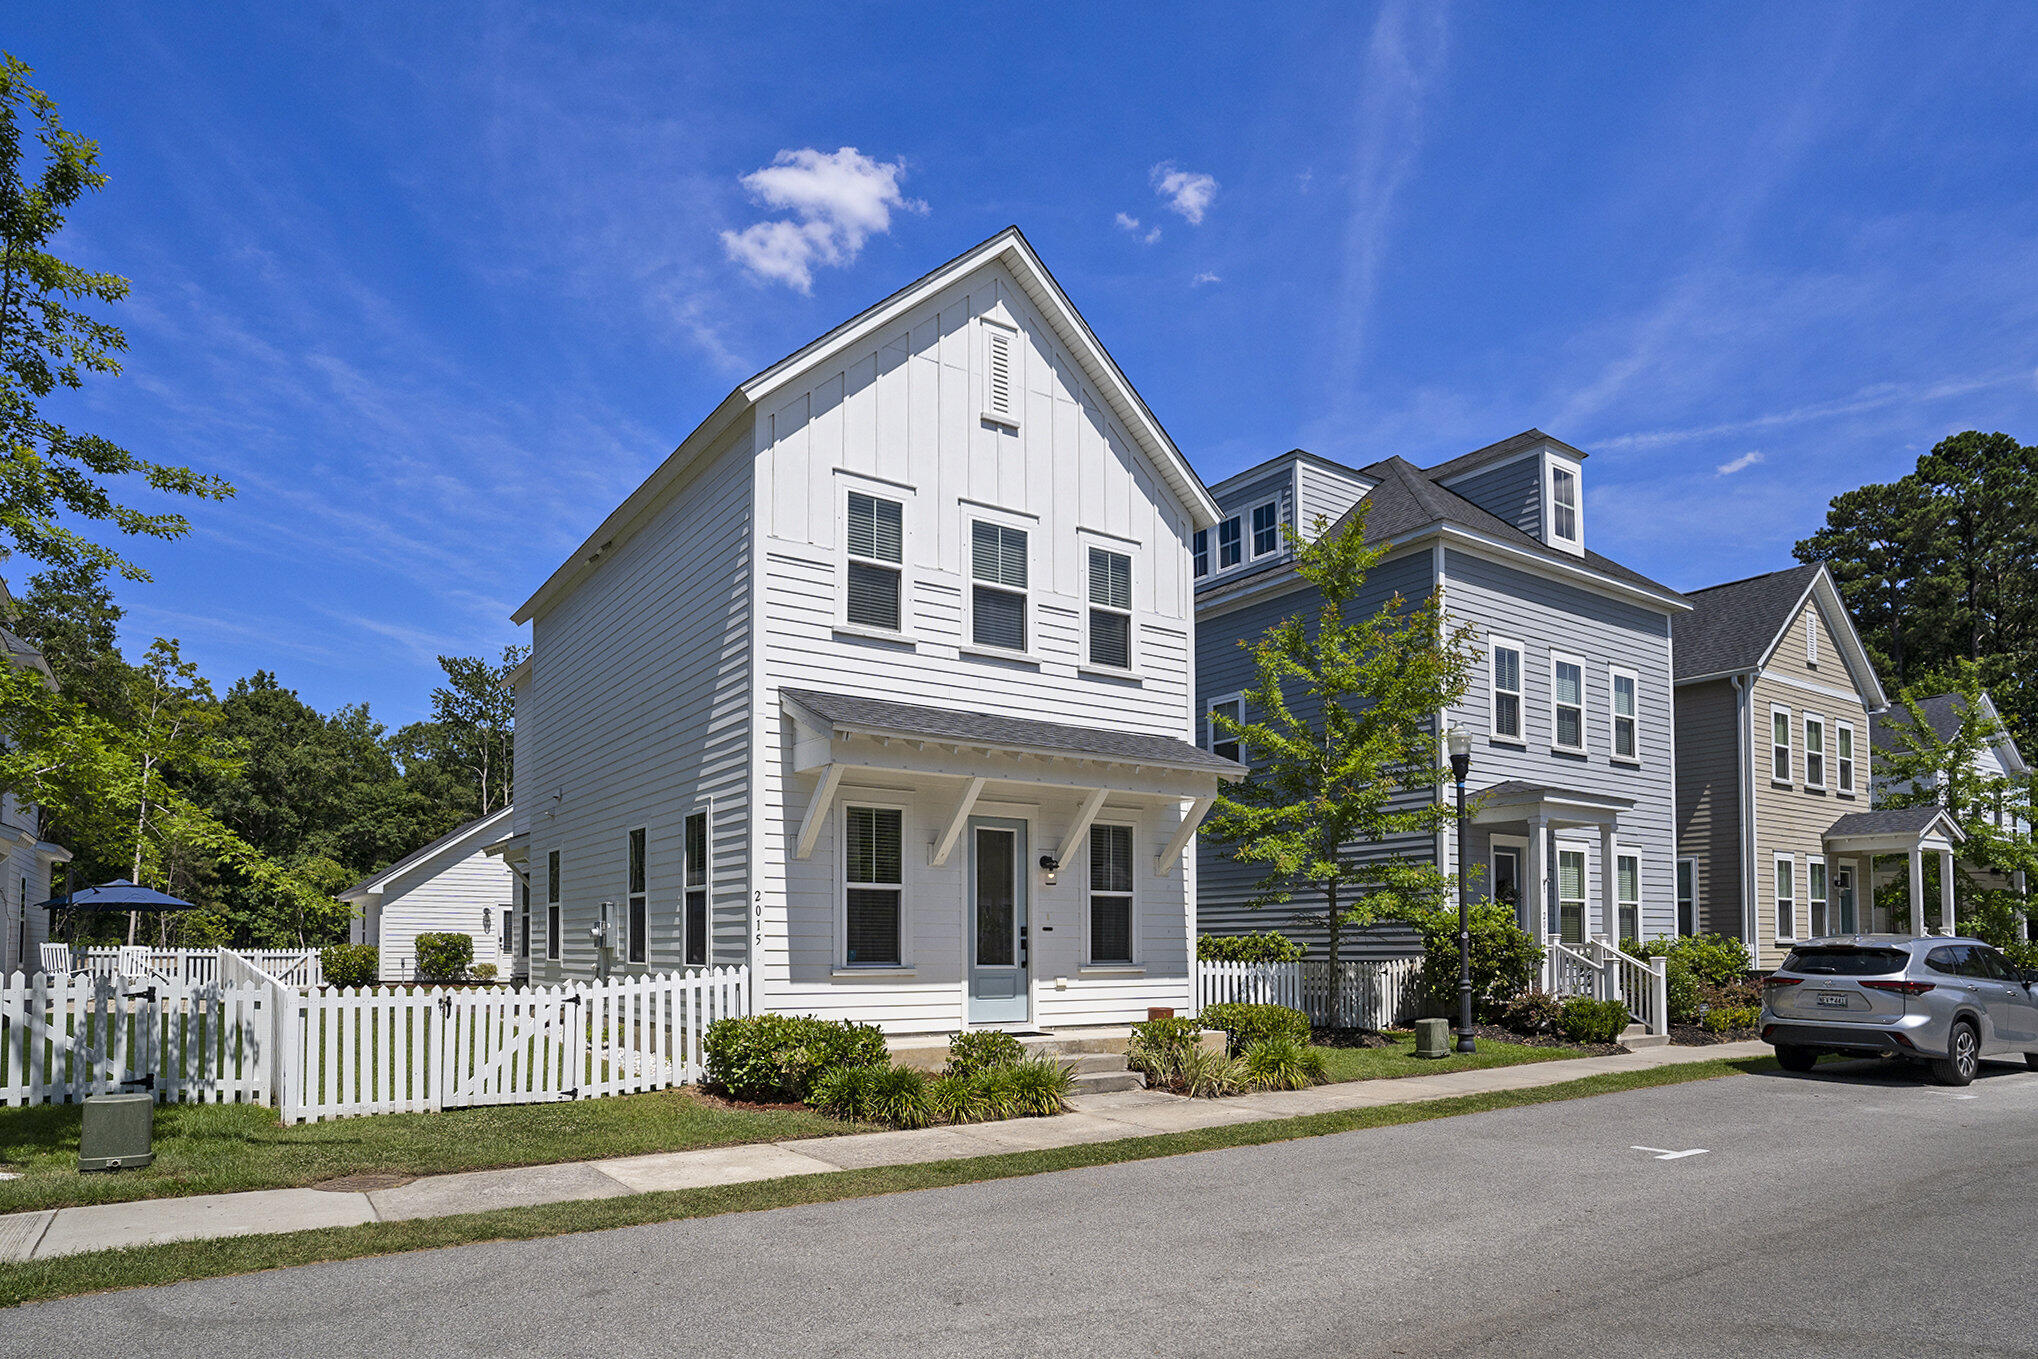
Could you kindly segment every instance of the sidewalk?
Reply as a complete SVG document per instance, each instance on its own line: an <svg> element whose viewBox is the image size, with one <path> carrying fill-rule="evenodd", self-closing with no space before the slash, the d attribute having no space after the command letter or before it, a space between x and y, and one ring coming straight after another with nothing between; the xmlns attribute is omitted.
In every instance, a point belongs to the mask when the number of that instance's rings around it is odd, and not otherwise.
<svg viewBox="0 0 2038 1359"><path fill-rule="evenodd" d="M704 1187L870 1167L966 1158L1141 1137L1200 1128L1555 1084L1600 1074L1770 1053L1768 1044L1748 1042L1697 1048L1662 1047L1637 1052L1428 1076L1342 1083L1216 1100L1197 1100L1145 1090L1077 1097L1066 1115L907 1131L893 1131L426 1177L394 1188L354 1191L296 1188L94 1205L0 1216L0 1263L42 1259L100 1249L462 1214L501 1208Z"/></svg>

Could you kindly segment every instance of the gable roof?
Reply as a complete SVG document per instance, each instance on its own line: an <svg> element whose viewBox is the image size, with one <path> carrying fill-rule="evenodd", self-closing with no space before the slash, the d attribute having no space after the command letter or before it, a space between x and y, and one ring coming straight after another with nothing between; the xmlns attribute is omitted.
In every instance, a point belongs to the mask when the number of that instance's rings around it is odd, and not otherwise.
<svg viewBox="0 0 2038 1359"><path fill-rule="evenodd" d="M1536 428L1532 428L1428 469L1425 474L1437 482L1444 482L1488 464L1501 462L1533 449L1547 445L1555 448L1569 457L1582 461L1590 455Z"/></svg>
<svg viewBox="0 0 2038 1359"><path fill-rule="evenodd" d="M1364 473L1359 469L1301 448L1294 448L1233 473L1210 486L1213 497L1236 485L1255 480L1272 469L1287 463L1302 461L1310 462L1343 476L1365 480Z"/></svg>
<svg viewBox="0 0 2038 1359"><path fill-rule="evenodd" d="M512 622L523 623L574 584L599 558L642 526L663 495L710 445L776 391L834 353L869 336L956 279L992 262L1002 264L1081 364L1108 410L1152 461L1161 479L1188 509L1194 527L1214 525L1218 509L1201 480L1015 224L939 266L744 381L625 499L512 615Z"/></svg>
<svg viewBox="0 0 2038 1359"><path fill-rule="evenodd" d="M1886 707L1887 696L1825 564L1812 563L1688 592L1694 610L1673 624L1676 682L1683 683L1756 670L1764 666L1805 604L1815 596L1867 707L1872 711Z"/></svg>
<svg viewBox="0 0 2038 1359"><path fill-rule="evenodd" d="M1882 808L1842 815L1823 832L1824 837L1835 839L1853 837L1887 835L1922 835L1942 821L1953 840L1964 839L1958 825L1942 807L1928 804L1901 808Z"/></svg>
<svg viewBox="0 0 2038 1359"><path fill-rule="evenodd" d="M1966 710L1965 697L1955 691L1920 700L1919 706L1930 729L1941 742L1950 741L1957 733ZM1895 727L1909 724L1911 719L1907 708L1893 706L1885 712L1871 717L1870 728L1871 749L1879 751L1900 749L1900 743ZM2001 738L1993 744L2007 771L2014 776L2023 776L2029 771L2014 741L2003 726L1990 697L1983 693L1984 719L2003 732Z"/></svg>
<svg viewBox="0 0 2038 1359"><path fill-rule="evenodd" d="M380 893L398 876L436 855L470 840L483 847L508 837L512 807L506 806L495 812L464 824L338 894L338 900L347 901Z"/></svg>

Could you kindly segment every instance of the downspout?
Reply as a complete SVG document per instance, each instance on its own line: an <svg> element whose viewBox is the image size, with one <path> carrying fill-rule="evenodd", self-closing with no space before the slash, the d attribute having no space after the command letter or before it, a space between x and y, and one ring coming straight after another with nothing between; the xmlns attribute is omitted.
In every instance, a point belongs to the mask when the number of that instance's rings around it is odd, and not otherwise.
<svg viewBox="0 0 2038 1359"><path fill-rule="evenodd" d="M1752 760L1752 675L1737 675L1730 677L1736 696L1738 754L1740 766L1737 782L1744 835L1741 851L1741 869L1743 898L1742 919L1743 940L1753 962L1759 963L1758 899L1756 893L1756 817L1755 778Z"/></svg>

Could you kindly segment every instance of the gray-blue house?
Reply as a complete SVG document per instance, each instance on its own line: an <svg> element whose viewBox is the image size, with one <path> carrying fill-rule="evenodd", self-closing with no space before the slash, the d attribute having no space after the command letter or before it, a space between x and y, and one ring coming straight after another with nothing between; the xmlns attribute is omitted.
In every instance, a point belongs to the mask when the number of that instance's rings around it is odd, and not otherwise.
<svg viewBox="0 0 2038 1359"><path fill-rule="evenodd" d="M1584 453L1536 429L1423 470L1396 456L1356 470L1297 449L1213 486L1221 522L1196 536L1197 620L1196 684L1200 739L1216 753L1235 755L1207 720L1212 708L1237 714L1254 679L1249 653L1241 645L1291 613L1316 610L1315 590L1296 575L1280 526L1341 525L1361 500L1367 503L1367 538L1391 547L1371 578L1367 610L1397 590L1413 601L1440 587L1450 618L1475 628L1477 655L1470 691L1442 720L1473 736L1470 788L1480 805L1464 850L1476 891L1516 905L1524 927L1566 939L1652 937L1678 932L1671 618L1690 608L1678 593L1590 550L1583 493ZM1310 906L1249 908L1260 869L1232 861L1208 835L1199 847L1199 929L1224 934L1276 928L1306 939L1292 917ZM1427 859L1456 872L1461 852L1455 833L1353 848L1353 854Z"/></svg>

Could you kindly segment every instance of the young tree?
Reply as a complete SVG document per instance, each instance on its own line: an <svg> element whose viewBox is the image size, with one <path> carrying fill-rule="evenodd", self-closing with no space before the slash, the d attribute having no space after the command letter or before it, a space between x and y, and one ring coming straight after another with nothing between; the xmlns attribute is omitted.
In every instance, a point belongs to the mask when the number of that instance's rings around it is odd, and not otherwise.
<svg viewBox="0 0 2038 1359"><path fill-rule="evenodd" d="M510 675L528 655L528 647L505 646L499 663L476 657L439 656L448 683L433 690L433 719L408 725L397 733L396 744L408 783L457 813L450 826L508 805L512 795L514 700L507 683Z"/></svg>
<svg viewBox="0 0 2038 1359"><path fill-rule="evenodd" d="M1443 773L1437 715L1464 694L1469 681L1471 627L1449 628L1436 595L1413 605L1396 592L1371 607L1365 603L1366 580L1386 548L1364 542L1364 505L1349 527L1333 535L1319 519L1313 541L1291 536L1298 574L1315 588L1321 603L1314 619L1299 611L1250 642L1257 682L1245 695L1245 721L1212 715L1222 735L1238 740L1251 775L1221 792L1206 831L1238 861L1265 866L1252 906L1289 903L1302 893L1309 902L1295 917L1298 924L1326 930L1329 962L1336 966L1343 930L1369 917L1383 900L1438 903L1449 881L1436 867L1412 860L1360 858L1357 849L1403 837L1430 835L1449 824L1454 812L1434 795Z"/></svg>
<svg viewBox="0 0 2038 1359"><path fill-rule="evenodd" d="M40 403L59 387L80 388L86 373L118 374L126 340L120 329L78 308L80 303L114 304L127 294L127 280L67 263L49 250L77 199L107 183L97 164L98 145L62 127L54 100L26 82L32 69L10 55L0 55L0 446L0 555L12 551L57 567L91 562L134 579L148 578L142 568L64 524L65 517L110 523L120 535L176 538L188 531L188 522L178 513L147 513L116 499L108 484L117 477L138 476L155 492L218 500L233 494L225 480L141 458L99 436L72 432L41 414Z"/></svg>

